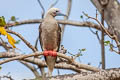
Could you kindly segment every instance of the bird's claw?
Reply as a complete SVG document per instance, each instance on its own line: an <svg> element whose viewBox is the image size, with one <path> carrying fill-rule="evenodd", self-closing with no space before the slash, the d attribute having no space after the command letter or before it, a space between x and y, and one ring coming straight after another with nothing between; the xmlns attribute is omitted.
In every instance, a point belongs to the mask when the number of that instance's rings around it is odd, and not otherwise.
<svg viewBox="0 0 120 80"><path fill-rule="evenodd" d="M49 51L44 51L43 54L44 56L48 56L49 55Z"/></svg>
<svg viewBox="0 0 120 80"><path fill-rule="evenodd" d="M53 51L44 51L43 54L45 56L51 56L56 57L57 56L57 52Z"/></svg>
<svg viewBox="0 0 120 80"><path fill-rule="evenodd" d="M57 56L57 52L53 51L49 51L49 55L55 57Z"/></svg>

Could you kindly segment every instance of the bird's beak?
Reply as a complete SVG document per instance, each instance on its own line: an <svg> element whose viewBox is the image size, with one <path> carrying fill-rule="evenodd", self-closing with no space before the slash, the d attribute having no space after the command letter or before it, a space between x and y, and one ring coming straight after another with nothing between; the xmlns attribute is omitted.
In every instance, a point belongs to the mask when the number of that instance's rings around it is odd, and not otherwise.
<svg viewBox="0 0 120 80"><path fill-rule="evenodd" d="M68 16L60 12L57 12L56 15L59 16Z"/></svg>

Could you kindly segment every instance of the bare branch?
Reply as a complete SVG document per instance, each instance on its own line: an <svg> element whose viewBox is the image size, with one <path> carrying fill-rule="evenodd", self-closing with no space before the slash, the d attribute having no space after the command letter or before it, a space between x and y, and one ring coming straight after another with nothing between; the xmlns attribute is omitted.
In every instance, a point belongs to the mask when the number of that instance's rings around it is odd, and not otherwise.
<svg viewBox="0 0 120 80"><path fill-rule="evenodd" d="M22 55L11 58L3 60L4 61L0 61L0 64L2 64L15 60L21 60L25 58L36 56L42 55L44 53L40 52L42 53L36 52L28 55ZM0 54L1 54L1 53L0 52Z"/></svg>
<svg viewBox="0 0 120 80"><path fill-rule="evenodd" d="M7 43L3 41L1 37L0 36L1 41L0 42L0 46L1 46L7 51L10 49L12 49L12 47L8 45L7 44Z"/></svg>
<svg viewBox="0 0 120 80"><path fill-rule="evenodd" d="M89 27L90 31L95 35L96 35L99 42L101 45L101 41L100 38L98 34L98 31L94 32L91 28L92 27Z"/></svg>
<svg viewBox="0 0 120 80"><path fill-rule="evenodd" d="M33 72L36 78L40 77L40 76L35 67L31 65L27 62L23 61L21 61L19 62L23 64Z"/></svg>
<svg viewBox="0 0 120 80"><path fill-rule="evenodd" d="M46 63L44 63L46 62L37 58L34 58L30 57L22 60L19 61L25 61L30 63L35 64L41 67L47 67ZM67 69L72 70L79 73L80 71L81 73L81 70L70 64L68 64L61 62L63 63L58 63L60 64L56 63L55 66L55 68L62 69ZM4 53L0 53L0 58L10 58L18 56L22 55L20 53L10 52L4 52L6 53L2 52ZM66 65L67 65L67 66L66 67Z"/></svg>
<svg viewBox="0 0 120 80"><path fill-rule="evenodd" d="M104 70L102 70L98 72L84 72L80 74L74 74L62 75L53 77L50 79L48 80L120 80L120 74L119 76L120 72L120 68L116 69Z"/></svg>
<svg viewBox="0 0 120 80"><path fill-rule="evenodd" d="M43 18L45 13L45 10L40 0L38 0L38 2L40 6L42 9L42 13L41 17Z"/></svg>
<svg viewBox="0 0 120 80"><path fill-rule="evenodd" d="M35 49L36 48L32 46L28 41L23 38L25 37L23 37L18 33L10 30L6 30L7 32L15 35L21 39L29 48L33 50L33 52L38 51Z"/></svg>
<svg viewBox="0 0 120 80"><path fill-rule="evenodd" d="M49 9L53 7L57 4L59 0L56 0L55 2L50 5Z"/></svg>
<svg viewBox="0 0 120 80"><path fill-rule="evenodd" d="M68 4L66 14L68 16L64 16L64 20L67 20L70 14L71 9L72 5L72 0L68 0ZM61 39L62 40L65 28L65 24L61 26L62 33L61 36L62 34Z"/></svg>
<svg viewBox="0 0 120 80"><path fill-rule="evenodd" d="M39 69L41 73L42 79L45 80L46 76L45 70L43 66L42 68L42 66L38 64Z"/></svg>
<svg viewBox="0 0 120 80"><path fill-rule="evenodd" d="M4 79L14 80L11 76L5 75L1 76L0 75L0 80L3 78Z"/></svg>
<svg viewBox="0 0 120 80"><path fill-rule="evenodd" d="M71 64L75 66L79 69L84 69L92 71L99 71L100 69L93 67L89 65L83 64L81 64L73 60L73 58L69 56L67 56L64 54L58 52L57 55L59 57L61 57L68 60L69 62L69 64ZM34 52L36 53L32 53L27 55L23 54L25 55L22 54L22 55L11 58L0 61L0 65L14 60L24 60L26 58L30 57L43 55L43 52ZM1 53L0 52L1 55L0 56L6 55L5 54L5 52ZM10 52L9 54L11 54Z"/></svg>
<svg viewBox="0 0 120 80"><path fill-rule="evenodd" d="M94 18L95 17L87 16L89 15L83 12L83 14L89 18L90 18L98 22L98 23L106 34L112 39L115 40L116 43L118 48L119 48L120 44L118 39L116 35L114 35L112 36L106 28L100 23L98 19ZM120 53L116 52L119 54L120 54Z"/></svg>
<svg viewBox="0 0 120 80"><path fill-rule="evenodd" d="M99 30L101 30L101 27L98 25L92 22L82 22L78 21L66 20L57 20L59 24L72 25L74 28L74 26L81 27L87 27L85 28L89 27ZM11 27L16 26L27 24L37 24L38 22L38 24L42 22L42 19L34 19L32 20L28 20L20 21L16 23L15 22L7 24L7 27ZM69 25L69 27L70 27L70 26Z"/></svg>

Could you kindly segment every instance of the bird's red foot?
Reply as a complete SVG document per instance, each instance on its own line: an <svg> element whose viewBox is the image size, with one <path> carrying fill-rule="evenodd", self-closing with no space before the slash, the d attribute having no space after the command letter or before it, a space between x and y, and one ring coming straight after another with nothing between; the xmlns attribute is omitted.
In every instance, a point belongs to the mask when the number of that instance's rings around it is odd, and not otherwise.
<svg viewBox="0 0 120 80"><path fill-rule="evenodd" d="M44 56L48 56L49 55L49 51L44 51L43 54Z"/></svg>
<svg viewBox="0 0 120 80"><path fill-rule="evenodd" d="M53 51L44 51L43 54L45 56L51 56L56 57L57 56L57 52Z"/></svg>
<svg viewBox="0 0 120 80"><path fill-rule="evenodd" d="M49 51L49 55L55 57L57 56L57 52L53 51Z"/></svg>

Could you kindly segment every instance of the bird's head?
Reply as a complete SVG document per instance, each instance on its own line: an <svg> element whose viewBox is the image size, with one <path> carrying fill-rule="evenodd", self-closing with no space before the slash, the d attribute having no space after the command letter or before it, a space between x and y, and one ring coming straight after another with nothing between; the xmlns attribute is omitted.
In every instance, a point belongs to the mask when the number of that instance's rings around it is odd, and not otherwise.
<svg viewBox="0 0 120 80"><path fill-rule="evenodd" d="M48 14L54 16L52 17L59 16L67 16L65 14L61 13L59 9L57 8L50 8L47 13Z"/></svg>

